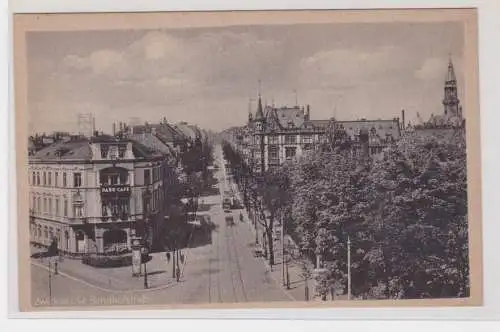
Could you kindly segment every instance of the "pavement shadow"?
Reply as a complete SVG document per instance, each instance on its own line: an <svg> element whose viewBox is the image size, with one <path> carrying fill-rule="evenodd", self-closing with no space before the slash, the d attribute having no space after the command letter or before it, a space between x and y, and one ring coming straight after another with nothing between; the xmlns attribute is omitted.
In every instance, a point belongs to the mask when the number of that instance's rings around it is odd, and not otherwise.
<svg viewBox="0 0 500 332"><path fill-rule="evenodd" d="M166 273L166 270L158 270L156 271L148 272L147 274L148 276L162 274Z"/></svg>

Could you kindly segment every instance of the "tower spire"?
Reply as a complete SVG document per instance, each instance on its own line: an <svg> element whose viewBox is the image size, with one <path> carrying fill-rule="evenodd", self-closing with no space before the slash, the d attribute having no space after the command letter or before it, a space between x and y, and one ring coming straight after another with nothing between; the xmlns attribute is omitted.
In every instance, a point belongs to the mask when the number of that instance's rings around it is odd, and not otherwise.
<svg viewBox="0 0 500 332"><path fill-rule="evenodd" d="M249 98L248 103L248 121L249 123L253 121L252 106L252 98Z"/></svg>
<svg viewBox="0 0 500 332"><path fill-rule="evenodd" d="M456 84L456 77L452 60L451 54L449 54L448 68L447 73L446 80L446 84Z"/></svg>
<svg viewBox="0 0 500 332"><path fill-rule="evenodd" d="M447 73L445 82L444 91L444 97L443 102L444 110L444 114L447 118L454 117L460 117L459 110L459 104L460 102L458 98L457 86L457 82L453 64L450 54L449 59Z"/></svg>
<svg viewBox="0 0 500 332"><path fill-rule="evenodd" d="M261 80L259 80L258 83L259 88L258 89L258 102L257 111L255 117L255 119L262 119L264 118L262 102L261 89Z"/></svg>

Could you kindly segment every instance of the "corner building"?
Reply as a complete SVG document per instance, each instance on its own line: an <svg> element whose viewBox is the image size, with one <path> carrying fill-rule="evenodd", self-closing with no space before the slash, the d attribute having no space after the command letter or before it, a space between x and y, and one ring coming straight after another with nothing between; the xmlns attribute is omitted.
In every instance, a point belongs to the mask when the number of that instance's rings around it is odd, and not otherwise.
<svg viewBox="0 0 500 332"><path fill-rule="evenodd" d="M57 142L30 154L29 159L30 217L30 239L34 245L49 246L53 240L57 241L59 250L67 254L76 255L92 252L101 253L121 247L130 248L131 236L139 236L152 246L156 233L164 218L163 211L164 182L163 175L164 160L163 156L130 139L100 134L89 138L76 136Z"/></svg>

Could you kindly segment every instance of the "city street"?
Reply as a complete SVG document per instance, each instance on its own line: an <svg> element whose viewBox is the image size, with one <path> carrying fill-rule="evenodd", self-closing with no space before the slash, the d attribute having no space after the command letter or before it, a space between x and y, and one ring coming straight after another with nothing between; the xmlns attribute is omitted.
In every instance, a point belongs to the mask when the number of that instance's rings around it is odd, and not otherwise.
<svg viewBox="0 0 500 332"><path fill-rule="evenodd" d="M240 221L238 209L231 212L235 222L234 226L226 225L225 214L222 208L222 195L200 197L210 209L202 214L208 214L217 227L212 233L211 243L200 247L184 249L185 263L181 279L178 283L171 279L171 266L166 265L166 271L159 277L166 280L162 286L145 290L129 288L133 291L106 289L105 280L99 285L92 281L97 278L84 278L81 274L73 278L70 271L65 271L64 275L51 276L51 297L54 305L85 305L85 303L94 305L131 304L186 304L289 301L295 298L283 289L278 278L279 271L271 271L261 257L254 257L253 252L255 237L248 220ZM49 270L36 266L32 266L32 292L34 305L47 305L49 297ZM218 166L216 177L219 181L220 192L224 192L226 178L220 145L214 151Z"/></svg>

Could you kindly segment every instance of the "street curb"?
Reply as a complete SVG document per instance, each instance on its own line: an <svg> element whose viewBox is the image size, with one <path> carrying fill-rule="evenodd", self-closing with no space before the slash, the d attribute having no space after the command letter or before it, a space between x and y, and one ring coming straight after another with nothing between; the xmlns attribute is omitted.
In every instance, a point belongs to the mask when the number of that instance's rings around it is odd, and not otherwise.
<svg viewBox="0 0 500 332"><path fill-rule="evenodd" d="M177 282L171 282L164 285L145 289L129 290L118 290L106 288L90 283L84 280L70 275L64 272L60 271L57 273L62 276L85 285L105 292L112 293L124 294L135 293L143 293L165 289L170 288L178 284ZM48 267L42 264L31 262L31 265L38 267L48 271L49 269Z"/></svg>

